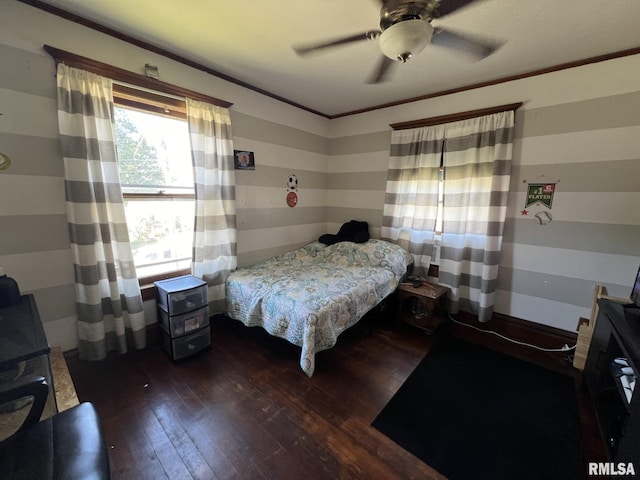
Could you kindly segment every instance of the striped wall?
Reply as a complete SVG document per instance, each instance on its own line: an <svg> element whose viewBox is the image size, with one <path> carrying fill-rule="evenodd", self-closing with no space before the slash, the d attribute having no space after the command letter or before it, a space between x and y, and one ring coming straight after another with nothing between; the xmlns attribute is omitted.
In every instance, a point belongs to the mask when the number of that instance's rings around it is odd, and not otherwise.
<svg viewBox="0 0 640 480"><path fill-rule="evenodd" d="M522 101L526 102L516 116L516 136L508 216L496 304L497 312L568 330L575 330L579 317L589 315L594 284L605 284L612 295L626 296L640 260L640 132L640 56L630 57L329 121L168 60L16 1L4 2L0 25L0 57L3 63L0 88L0 150L14 160L11 169L0 172L0 266L18 281L22 291L35 295L50 343L66 350L76 347L73 275L65 215L62 160L58 140L53 60L41 50L44 43L132 71L142 71L146 62L158 65L162 80L234 102L231 112L235 148L255 152L256 170L236 172L239 265L243 266L312 241L325 232L335 233L343 222L353 219L369 221L373 237L380 235L391 123ZM552 211L554 221L544 227L523 216L525 180L543 176L559 181ZM293 173L299 179L298 207L286 207L286 178ZM155 306L146 303L147 322L155 322Z"/></svg>
<svg viewBox="0 0 640 480"><path fill-rule="evenodd" d="M66 219L62 157L58 138L55 87L51 61L43 56L35 55L5 44L0 44L0 57L7 73L0 76L0 151L11 157L12 165L8 170L0 172L0 264L8 275L14 277L23 293L33 293L46 329L50 344L71 348L76 345L74 275Z"/></svg>
<svg viewBox="0 0 640 480"><path fill-rule="evenodd" d="M571 331L576 330L579 317L589 317L595 284L605 285L611 295L628 297L640 259L640 94L640 85L630 86L630 81L640 77L640 58L636 56L542 76L502 85L370 113L365 116L334 121L332 142L330 146L328 228L332 229L349 218L367 219L378 235L381 224L384 196L390 123L521 101L526 103L516 114L516 133L509 201L496 305L497 312ZM547 225L539 225L528 215L523 217L527 181L558 182L551 211L554 220ZM606 78L599 89L596 79L601 76Z"/></svg>
<svg viewBox="0 0 640 480"><path fill-rule="evenodd" d="M254 171L236 171L236 182L238 237L238 266L245 266L314 241L326 231L327 175L327 138L232 111L232 124L235 149L254 151L256 167ZM298 179L298 202L295 208L286 205L287 179L293 173Z"/></svg>
<svg viewBox="0 0 640 480"><path fill-rule="evenodd" d="M313 241L326 232L327 154L327 119L318 117L176 63L18 2L3 2L0 20L0 58L3 64L0 85L0 151L10 156L13 164L7 171L0 171L0 266L19 283L22 293L34 293L50 344L68 350L77 346L74 279L66 219L62 158L58 137L54 61L41 49L44 43L133 71L139 71L148 63L158 64L162 80L233 102L231 114L235 148L255 152L256 170L237 172L238 263L245 265ZM294 173L299 180L298 205L293 209L286 205L287 177ZM145 302L145 316L148 324L156 321L155 304Z"/></svg>

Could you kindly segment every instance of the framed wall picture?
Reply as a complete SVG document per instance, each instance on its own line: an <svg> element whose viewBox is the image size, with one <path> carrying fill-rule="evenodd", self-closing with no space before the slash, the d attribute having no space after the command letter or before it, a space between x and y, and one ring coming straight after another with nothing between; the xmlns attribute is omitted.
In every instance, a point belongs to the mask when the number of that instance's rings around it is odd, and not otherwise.
<svg viewBox="0 0 640 480"><path fill-rule="evenodd" d="M255 165L254 152L245 151L241 150L234 150L234 166L236 170L255 170Z"/></svg>

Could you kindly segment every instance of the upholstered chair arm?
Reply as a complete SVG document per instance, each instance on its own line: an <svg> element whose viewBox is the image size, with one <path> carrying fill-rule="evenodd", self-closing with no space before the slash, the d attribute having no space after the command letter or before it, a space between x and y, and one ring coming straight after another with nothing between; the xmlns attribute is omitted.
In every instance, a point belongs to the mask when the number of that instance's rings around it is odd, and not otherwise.
<svg viewBox="0 0 640 480"><path fill-rule="evenodd" d="M49 390L47 382L43 376L29 375L21 378L13 382L0 385L0 404L5 403L29 396L33 396L34 399L28 414L18 431L25 429L37 423L41 417L47 398Z"/></svg>

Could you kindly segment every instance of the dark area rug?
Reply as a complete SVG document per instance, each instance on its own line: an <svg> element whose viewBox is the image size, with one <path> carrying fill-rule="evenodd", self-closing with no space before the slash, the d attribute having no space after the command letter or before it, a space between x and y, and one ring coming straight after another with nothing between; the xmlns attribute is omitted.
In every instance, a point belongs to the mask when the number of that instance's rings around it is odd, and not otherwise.
<svg viewBox="0 0 640 480"><path fill-rule="evenodd" d="M572 378L483 347L446 336L438 342L420 363L371 425L451 480L576 480L585 478L586 474L582 451L580 423L574 382Z"/></svg>

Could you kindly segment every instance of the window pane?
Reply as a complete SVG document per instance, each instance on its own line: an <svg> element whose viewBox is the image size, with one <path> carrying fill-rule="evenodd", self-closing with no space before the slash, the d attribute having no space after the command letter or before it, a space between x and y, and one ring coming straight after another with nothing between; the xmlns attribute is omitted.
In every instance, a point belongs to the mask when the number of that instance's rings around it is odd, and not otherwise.
<svg viewBox="0 0 640 480"><path fill-rule="evenodd" d="M157 193L161 191L165 193L193 193L193 174L192 170L189 137L187 122L182 120L119 107L115 107L115 115L118 164L123 193Z"/></svg>
<svg viewBox="0 0 640 480"><path fill-rule="evenodd" d="M161 200L149 199L125 199L125 209L134 259L138 272L138 277L147 276L152 273L160 273L186 267L190 264L192 253L194 215L194 199L161 199ZM176 266L177 261L181 266Z"/></svg>
<svg viewBox="0 0 640 480"><path fill-rule="evenodd" d="M148 276L187 268L191 262L194 218L194 190L189 137L187 121L121 107L115 107L115 119L118 165L123 193L125 197L125 211L138 277L143 278ZM135 198L126 196L133 193L152 194L151 198L147 197ZM187 196L173 197L178 194Z"/></svg>
<svg viewBox="0 0 640 480"><path fill-rule="evenodd" d="M438 194L438 199L436 219L436 234L440 234L442 232L443 226L444 186L444 176L445 174L444 167L441 167L439 171Z"/></svg>

